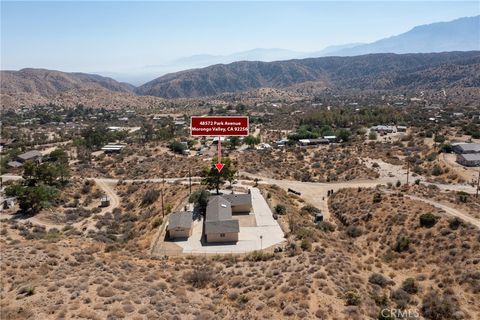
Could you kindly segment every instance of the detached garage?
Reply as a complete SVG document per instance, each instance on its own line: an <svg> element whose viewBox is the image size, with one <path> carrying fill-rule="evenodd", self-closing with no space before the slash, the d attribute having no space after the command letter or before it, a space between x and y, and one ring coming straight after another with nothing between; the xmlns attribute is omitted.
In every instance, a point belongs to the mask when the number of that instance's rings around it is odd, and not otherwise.
<svg viewBox="0 0 480 320"><path fill-rule="evenodd" d="M170 239L186 238L190 237L192 233L193 217L193 212L175 212L170 214L167 227L168 234Z"/></svg>

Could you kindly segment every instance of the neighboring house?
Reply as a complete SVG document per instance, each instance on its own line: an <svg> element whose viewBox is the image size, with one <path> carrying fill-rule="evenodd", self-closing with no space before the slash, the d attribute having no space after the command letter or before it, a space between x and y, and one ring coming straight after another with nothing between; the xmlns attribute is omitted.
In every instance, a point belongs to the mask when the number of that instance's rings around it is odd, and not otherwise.
<svg viewBox="0 0 480 320"><path fill-rule="evenodd" d="M192 235L193 217L193 213L185 211L183 212L175 212L170 214L167 227L168 234L170 239L187 238Z"/></svg>
<svg viewBox="0 0 480 320"><path fill-rule="evenodd" d="M460 154L465 154L480 153L480 144L478 143L458 143L453 145L452 144L452 148L455 153Z"/></svg>
<svg viewBox="0 0 480 320"><path fill-rule="evenodd" d="M299 140L299 144L302 146L311 146L323 144L329 144L330 142L330 140L326 138L322 139L301 139Z"/></svg>
<svg viewBox="0 0 480 320"><path fill-rule="evenodd" d="M480 153L467 153L463 154L458 154L457 157L457 162L462 165L470 167L480 166Z"/></svg>
<svg viewBox="0 0 480 320"><path fill-rule="evenodd" d="M8 166L12 168L18 168L24 165L21 162L17 161L11 161L7 163Z"/></svg>
<svg viewBox="0 0 480 320"><path fill-rule="evenodd" d="M25 162L28 161L41 162L43 157L42 153L36 150L32 150L27 152L26 152L17 156L15 160L8 162L7 165L12 168L17 168L22 167Z"/></svg>
<svg viewBox="0 0 480 320"><path fill-rule="evenodd" d="M100 149L106 153L120 153L125 147L125 145L121 144L108 144L103 147Z"/></svg>
<svg viewBox="0 0 480 320"><path fill-rule="evenodd" d="M380 133L391 133L396 132L396 127L394 126L382 125L379 125L371 127L371 130L376 131Z"/></svg>
<svg viewBox="0 0 480 320"><path fill-rule="evenodd" d="M26 152L17 156L17 161L23 163L27 161L34 161L41 162L42 158L42 153L36 150L32 150L27 152Z"/></svg>
<svg viewBox="0 0 480 320"><path fill-rule="evenodd" d="M216 195L218 196L211 196L207 206L204 226L204 230L207 242L237 242L240 229L238 220L232 219L232 208L231 203L222 196Z"/></svg>
<svg viewBox="0 0 480 320"><path fill-rule="evenodd" d="M328 136L324 136L323 139L325 139L329 141L331 143L335 143L337 141L337 137L335 135L332 135Z"/></svg>

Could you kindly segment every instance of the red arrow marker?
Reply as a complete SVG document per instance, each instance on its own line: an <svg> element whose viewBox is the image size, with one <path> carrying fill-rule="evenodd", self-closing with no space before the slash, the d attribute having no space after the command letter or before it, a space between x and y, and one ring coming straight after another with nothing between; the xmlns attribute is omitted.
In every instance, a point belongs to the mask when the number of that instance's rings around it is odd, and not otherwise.
<svg viewBox="0 0 480 320"><path fill-rule="evenodd" d="M216 163L218 164L215 164L215 166L219 173L223 168L224 166L224 164L220 163Z"/></svg>
<svg viewBox="0 0 480 320"><path fill-rule="evenodd" d="M219 135L218 140L218 152L217 162L215 165L219 173L223 168L224 166L225 165L221 163L221 138Z"/></svg>

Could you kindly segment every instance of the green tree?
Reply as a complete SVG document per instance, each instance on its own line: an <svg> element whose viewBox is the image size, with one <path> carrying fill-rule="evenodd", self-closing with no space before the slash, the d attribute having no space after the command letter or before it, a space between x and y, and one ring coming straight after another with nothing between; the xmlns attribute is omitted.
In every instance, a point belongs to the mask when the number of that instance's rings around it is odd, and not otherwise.
<svg viewBox="0 0 480 320"><path fill-rule="evenodd" d="M337 138L342 141L345 142L349 141L351 134L352 133L348 130L344 129L339 129L337 133Z"/></svg>
<svg viewBox="0 0 480 320"><path fill-rule="evenodd" d="M198 208L201 212L205 212L208 202L208 200L210 196L210 192L204 189L201 189L194 192L190 195L189 200L190 203L194 203L194 206Z"/></svg>
<svg viewBox="0 0 480 320"><path fill-rule="evenodd" d="M230 149L234 150L236 147L240 145L240 138L237 136L234 136L230 137L229 141L229 145Z"/></svg>
<svg viewBox="0 0 480 320"><path fill-rule="evenodd" d="M182 143L177 141L173 141L169 146L170 149L174 152L179 154L183 154L186 149L186 146Z"/></svg>
<svg viewBox="0 0 480 320"><path fill-rule="evenodd" d="M234 167L230 159L228 158L221 158L221 162L224 166L219 173L215 166L217 162L217 156L212 160L211 167L205 168L202 172L202 184L206 185L208 189L216 189L216 193L219 194L219 190L222 185L227 181L232 182L237 171Z"/></svg>
<svg viewBox="0 0 480 320"><path fill-rule="evenodd" d="M253 148L256 144L260 143L260 138L256 137L252 135L248 135L242 140L247 144L248 144L250 148Z"/></svg>
<svg viewBox="0 0 480 320"><path fill-rule="evenodd" d="M68 154L62 149L57 149L53 151L52 151L49 156L50 160L54 162L56 173L56 175L60 178L60 182L63 184L67 181L67 179L70 175L69 165L68 160L69 162Z"/></svg>
<svg viewBox="0 0 480 320"><path fill-rule="evenodd" d="M25 211L31 211L32 213L36 213L42 209L50 206L55 200L59 191L55 187L46 185L42 183L38 185L34 186L27 186L17 183L6 188L5 192L7 196L12 196L17 197L18 202L21 209Z"/></svg>

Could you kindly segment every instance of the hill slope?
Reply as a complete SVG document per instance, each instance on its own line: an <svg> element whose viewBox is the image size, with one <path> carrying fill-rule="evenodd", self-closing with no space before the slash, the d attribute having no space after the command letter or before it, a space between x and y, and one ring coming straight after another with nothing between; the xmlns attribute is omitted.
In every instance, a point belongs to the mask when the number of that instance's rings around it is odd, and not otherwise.
<svg viewBox="0 0 480 320"><path fill-rule="evenodd" d="M105 89L116 92L132 92L134 88L132 85L118 82L113 79L93 74L79 73L69 73L51 70L27 68L17 71L1 71L0 76L1 90L2 94L9 94L26 93L44 97L52 96L72 90L101 89Z"/></svg>
<svg viewBox="0 0 480 320"><path fill-rule="evenodd" d="M480 87L480 51L474 51L470 52L457 52L422 54L376 54L352 57L329 57L270 62L254 62L242 61L225 65L221 64L199 69L188 70L163 76L149 82L137 88L135 92L142 95L150 95L168 98L209 96L227 92L237 92L255 89L263 87L282 88L305 82L316 82L325 87L340 89L370 89L381 90L422 88L424 89L448 87Z"/></svg>

